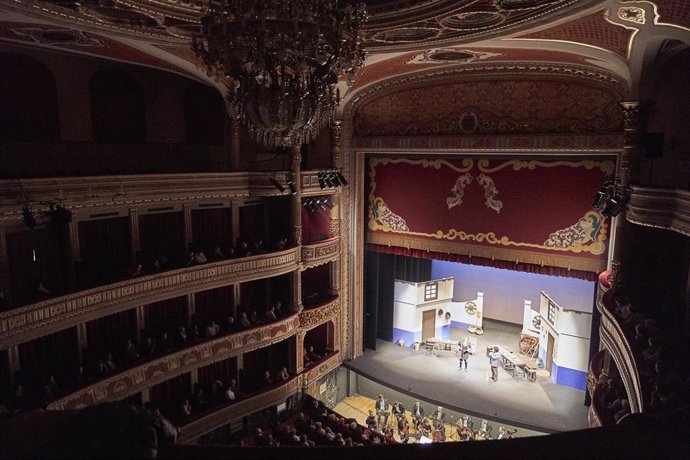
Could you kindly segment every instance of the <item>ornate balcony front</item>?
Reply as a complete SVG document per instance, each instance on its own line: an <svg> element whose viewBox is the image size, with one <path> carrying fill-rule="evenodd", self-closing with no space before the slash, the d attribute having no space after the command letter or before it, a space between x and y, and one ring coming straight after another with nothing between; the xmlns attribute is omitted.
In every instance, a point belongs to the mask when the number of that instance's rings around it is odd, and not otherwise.
<svg viewBox="0 0 690 460"><path fill-rule="evenodd" d="M607 279L608 272L604 272L599 277L597 297L597 307L601 314L601 339L610 353L620 373L629 398L631 413L643 412L643 396L639 372L631 347L619 322L610 309L613 303L613 292Z"/></svg>
<svg viewBox="0 0 690 460"><path fill-rule="evenodd" d="M300 312L299 316L300 318L300 326L304 331L311 329L337 317L340 307L340 301L337 296L318 306L306 309Z"/></svg>
<svg viewBox="0 0 690 460"><path fill-rule="evenodd" d="M341 362L340 353L334 353L332 356L316 364L314 368L303 372L280 385L260 393L226 405L214 411L200 417L183 426L177 440L178 445L188 443L240 417L266 408L283 401L300 389L315 381L338 366Z"/></svg>
<svg viewBox="0 0 690 460"><path fill-rule="evenodd" d="M57 410L76 409L108 401L119 400L159 383L202 366L204 366L263 347L291 336L300 328L300 317L295 314L280 321L200 343L142 364L90 385L49 404L48 408Z"/></svg>
<svg viewBox="0 0 690 460"><path fill-rule="evenodd" d="M132 279L47 300L0 314L0 350L22 343L101 317L143 305L196 292L248 281L281 275L297 269L300 248L295 248L238 259L233 259L185 268Z"/></svg>
<svg viewBox="0 0 690 460"><path fill-rule="evenodd" d="M690 236L690 191L685 190L652 188L633 186L630 200L625 218L629 221L641 225L673 230L682 234Z"/></svg>
<svg viewBox="0 0 690 460"><path fill-rule="evenodd" d="M304 268L309 268L324 264L335 260L339 257L340 251L340 238L337 236L319 242L302 245L301 249L302 253L302 261Z"/></svg>

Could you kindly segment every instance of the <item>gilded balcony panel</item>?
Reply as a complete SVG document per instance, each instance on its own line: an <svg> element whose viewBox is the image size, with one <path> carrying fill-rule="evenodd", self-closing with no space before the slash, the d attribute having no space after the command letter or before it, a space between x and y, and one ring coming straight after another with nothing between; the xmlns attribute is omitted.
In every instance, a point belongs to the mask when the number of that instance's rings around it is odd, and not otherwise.
<svg viewBox="0 0 690 460"><path fill-rule="evenodd" d="M104 316L166 299L237 283L277 276L296 270L298 265L299 248L291 248L286 250L238 259L233 259L170 271L133 279L47 300L6 312L0 313L0 350L43 336Z"/></svg>
<svg viewBox="0 0 690 460"><path fill-rule="evenodd" d="M64 397L49 404L48 409L62 410L80 409L91 405L121 399L196 368L207 365L263 347L290 337L300 328L299 315L295 314L280 321L201 343L158 358L112 376Z"/></svg>
<svg viewBox="0 0 690 460"><path fill-rule="evenodd" d="M335 352L332 356L318 363L311 369L303 373L304 378L303 383L305 387L327 374L340 365L342 361L340 352Z"/></svg>
<svg viewBox="0 0 690 460"><path fill-rule="evenodd" d="M335 260L339 257L340 249L340 237L334 237L326 240L315 243L302 245L302 261L304 268L309 268L324 264Z"/></svg>
<svg viewBox="0 0 690 460"><path fill-rule="evenodd" d="M598 427L603 426L602 418L599 413L602 408L604 400L604 393L602 387L596 387L592 395L592 402L589 407L588 412L588 424L590 428L594 428Z"/></svg>
<svg viewBox="0 0 690 460"><path fill-rule="evenodd" d="M601 321L600 330L602 343L605 345L612 357L620 373L628 395L632 413L642 412L643 408L643 397L639 372L635 360L631 347L618 321L607 306L611 300L613 291L608 290L602 294L597 293L597 307L601 314ZM602 281L598 282L598 291L602 290Z"/></svg>
<svg viewBox="0 0 690 460"><path fill-rule="evenodd" d="M690 191L682 190L652 188L633 186L626 216L627 221L641 225L672 230L690 237Z"/></svg>
<svg viewBox="0 0 690 460"><path fill-rule="evenodd" d="M301 329L306 331L337 317L340 307L340 301L337 297L324 304L317 307L302 310L299 315Z"/></svg>
<svg viewBox="0 0 690 460"><path fill-rule="evenodd" d="M188 443L201 436L229 423L231 421L246 415L266 408L283 401L301 388L304 376L300 374L287 381L284 384L254 396L248 397L198 418L182 427L177 440L178 445Z"/></svg>

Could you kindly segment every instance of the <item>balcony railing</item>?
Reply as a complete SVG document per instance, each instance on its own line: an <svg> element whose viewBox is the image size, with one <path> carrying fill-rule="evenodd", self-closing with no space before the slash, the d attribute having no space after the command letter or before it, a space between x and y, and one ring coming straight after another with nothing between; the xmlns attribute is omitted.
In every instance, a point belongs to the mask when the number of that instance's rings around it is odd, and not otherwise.
<svg viewBox="0 0 690 460"><path fill-rule="evenodd" d="M196 292L253 280L277 276L296 270L299 262L300 248L296 247L282 251L194 266L137 278L54 298L6 312L0 313L0 350L41 337L101 317L143 305Z"/></svg>
<svg viewBox="0 0 690 460"><path fill-rule="evenodd" d="M178 444L188 443L240 417L263 409L283 401L303 387L321 377L339 365L341 361L339 353L335 353L321 362L316 363L314 367L297 375L280 385L255 395L228 404L205 415L200 416L182 427L177 440Z"/></svg>
<svg viewBox="0 0 690 460"><path fill-rule="evenodd" d="M305 330L311 329L332 319L337 316L340 306L340 301L338 297L330 299L324 303L317 306L306 309L299 313L301 328Z"/></svg>
<svg viewBox="0 0 690 460"><path fill-rule="evenodd" d="M57 410L78 409L104 402L122 399L154 385L195 369L251 351L285 339L293 335L300 328L300 318L297 313L282 320L272 323L196 344L192 346L160 357L124 371L81 389L49 404L48 408Z"/></svg>
<svg viewBox="0 0 690 460"><path fill-rule="evenodd" d="M588 420L589 426L593 428L603 425L602 421L603 405L603 389L599 383L602 370L603 358L605 354L605 350L601 350L595 354L590 362L587 380L587 389L592 399L588 412Z"/></svg>
<svg viewBox="0 0 690 460"><path fill-rule="evenodd" d="M626 219L631 222L642 225L673 230L685 235L690 235L690 191L685 190L652 188L633 186L631 196L626 215Z"/></svg>
<svg viewBox="0 0 690 460"><path fill-rule="evenodd" d="M339 257L340 249L340 238L337 236L318 242L305 244L301 246L302 254L302 261L305 268L309 268L327 263L337 259Z"/></svg>
<svg viewBox="0 0 690 460"><path fill-rule="evenodd" d="M597 297L597 307L601 314L601 340L606 346L619 370L629 398L631 413L642 412L643 408L643 396L639 372L631 346L619 322L610 309L613 302L613 291L607 279L608 272L604 272L599 277Z"/></svg>

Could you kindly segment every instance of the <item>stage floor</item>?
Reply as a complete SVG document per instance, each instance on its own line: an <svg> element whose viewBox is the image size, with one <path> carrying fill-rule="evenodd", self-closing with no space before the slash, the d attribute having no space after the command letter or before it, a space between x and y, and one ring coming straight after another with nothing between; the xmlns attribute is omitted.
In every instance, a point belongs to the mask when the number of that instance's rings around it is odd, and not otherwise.
<svg viewBox="0 0 690 460"><path fill-rule="evenodd" d="M558 432L587 428L587 408L584 404L585 392L553 383L545 371L539 370L536 382L531 382L523 378L515 378L500 367L497 382L490 380L489 360L486 354L486 346L497 345L517 351L521 326L484 319L484 336L466 335L477 338L476 354L470 356L468 372L458 370L458 356L448 352L430 354L422 348L418 350L408 347L404 348L382 340L377 341L377 350L365 350L364 355L346 364L348 368L373 380L409 395L478 417L485 415L494 420L545 432Z"/></svg>

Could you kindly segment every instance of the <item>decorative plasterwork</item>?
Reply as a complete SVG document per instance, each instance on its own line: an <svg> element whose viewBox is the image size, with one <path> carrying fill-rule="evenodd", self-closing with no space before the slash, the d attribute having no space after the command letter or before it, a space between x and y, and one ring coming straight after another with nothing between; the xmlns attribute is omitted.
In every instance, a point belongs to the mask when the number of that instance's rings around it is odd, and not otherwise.
<svg viewBox="0 0 690 460"><path fill-rule="evenodd" d="M461 85L464 82L477 83L490 81L499 82L504 80L531 81L571 82L581 87L591 86L601 92L609 92L612 98L620 101L627 88L626 83L611 73L590 67L572 64L528 63L502 63L475 63L468 65L423 70L384 80L370 85L351 95L343 111L343 119L347 120L364 107L380 98L396 93L402 94L406 91L426 87ZM441 104L441 109L448 111L447 102L432 95L433 100ZM410 99L406 93L404 99Z"/></svg>
<svg viewBox="0 0 690 460"><path fill-rule="evenodd" d="M133 279L68 295L55 298L16 309L0 313L0 350L77 325L81 323L146 304L201 291L253 280L273 277L294 271L298 268L299 247L283 251L201 265Z"/></svg>
<svg viewBox="0 0 690 460"><path fill-rule="evenodd" d="M563 24L547 29L519 36L524 39L557 40L575 44L581 43L615 53L625 59L628 59L628 45L634 31L619 27L611 27L604 17L605 10L601 10L594 14Z"/></svg>
<svg viewBox="0 0 690 460"><path fill-rule="evenodd" d="M643 412L643 396L640 377L634 354L621 326L606 304L611 301L612 297L609 288L600 280L597 285L597 298L596 305L601 314L600 334L602 342L610 353L620 373L629 398L631 413Z"/></svg>
<svg viewBox="0 0 690 460"><path fill-rule="evenodd" d="M682 190L663 189L632 186L632 191L626 214L626 220L633 223L646 226L672 230L690 237L690 191Z"/></svg>
<svg viewBox="0 0 690 460"><path fill-rule="evenodd" d="M523 76L519 79L474 80L415 88L404 88L372 100L361 107L355 116L355 131L358 136L452 135L463 133L462 114L472 112L478 119L477 134L512 134L614 132L621 128L622 117L618 96L615 92L576 80L567 81Z"/></svg>
<svg viewBox="0 0 690 460"><path fill-rule="evenodd" d="M310 268L336 260L339 256L340 248L340 237L335 237L322 241L306 245L302 245L302 261L304 269Z"/></svg>
<svg viewBox="0 0 690 460"><path fill-rule="evenodd" d="M21 188L16 180L0 180L0 221L13 221L21 225L22 217L21 207L28 200L37 204L31 207L36 212L48 211L48 206L39 204L59 201L65 203L66 207L75 213L87 214L93 212L103 213L118 209L142 208L153 205L181 203L200 200L231 198L262 197L281 195L269 181L269 177L274 177L280 182L285 183L286 172L269 173L210 173L143 175L90 177L86 178L75 177L55 179L22 179ZM320 190L318 185L317 172L313 171L302 172L302 181L309 193L330 194L335 192Z"/></svg>
<svg viewBox="0 0 690 460"><path fill-rule="evenodd" d="M294 334L300 326L300 317L296 314L280 321L201 343L167 355L119 373L81 389L49 404L47 409L58 410L75 410L108 401L119 400L186 372L257 349L287 338Z"/></svg>
<svg viewBox="0 0 690 460"><path fill-rule="evenodd" d="M318 307L305 309L299 314L300 326L303 330L311 329L330 320L334 319L339 312L340 306L340 300L336 298L331 301Z"/></svg>

